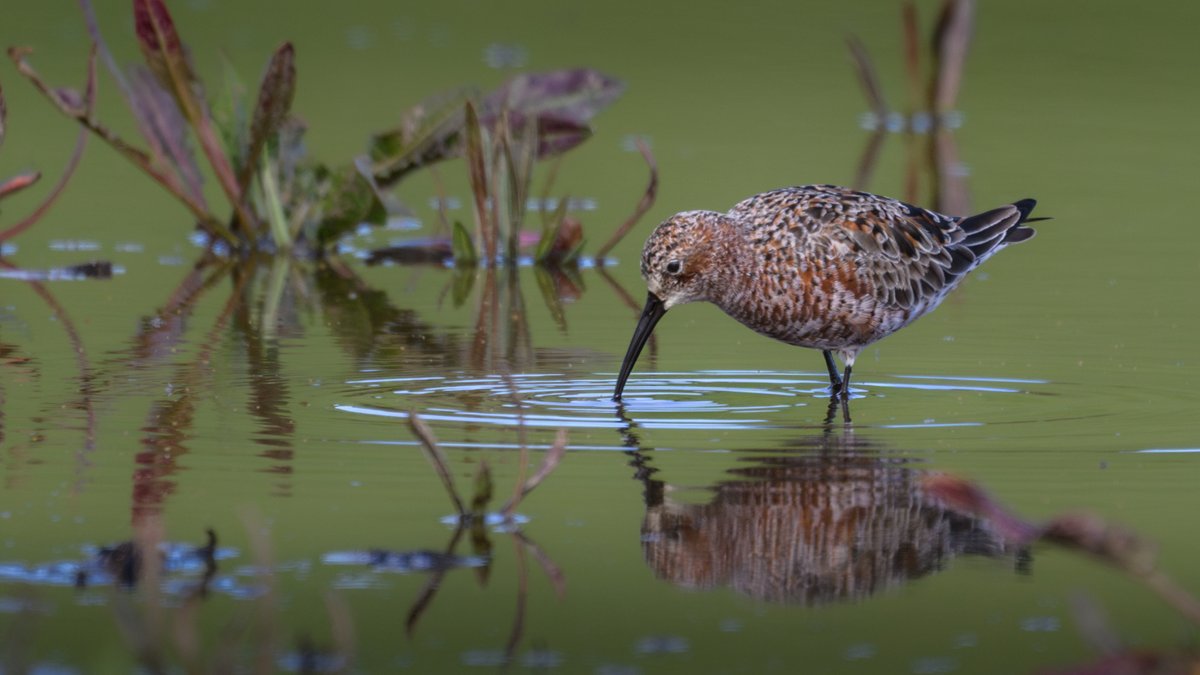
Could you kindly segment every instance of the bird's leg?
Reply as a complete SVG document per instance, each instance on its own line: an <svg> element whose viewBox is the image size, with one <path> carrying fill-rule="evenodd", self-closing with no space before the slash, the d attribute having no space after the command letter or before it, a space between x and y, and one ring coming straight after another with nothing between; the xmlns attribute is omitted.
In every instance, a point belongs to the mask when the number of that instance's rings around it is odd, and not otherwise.
<svg viewBox="0 0 1200 675"><path fill-rule="evenodd" d="M824 425L827 432L831 430L836 414L841 403L836 394L830 397L826 414L824 421Z"/></svg>
<svg viewBox="0 0 1200 675"><path fill-rule="evenodd" d="M847 365L844 375L841 381L840 390L840 395L844 402L849 399L850 384L852 369L852 365Z"/></svg>
<svg viewBox="0 0 1200 675"><path fill-rule="evenodd" d="M842 385L842 380L840 376L831 351L829 350L823 350L823 354L828 371L830 382L830 393L836 395Z"/></svg>

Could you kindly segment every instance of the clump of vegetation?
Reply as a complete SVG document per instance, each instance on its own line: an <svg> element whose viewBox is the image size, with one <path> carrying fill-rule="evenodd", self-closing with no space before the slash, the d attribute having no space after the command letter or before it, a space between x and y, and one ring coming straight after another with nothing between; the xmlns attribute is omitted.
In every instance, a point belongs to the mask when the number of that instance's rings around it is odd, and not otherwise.
<svg viewBox="0 0 1200 675"><path fill-rule="evenodd" d="M125 70L118 67L102 39L89 0L81 1L91 38L85 92L48 85L30 63L31 48L13 47L8 50L19 71L63 114L79 122L85 135L97 136L175 197L191 214L212 243L239 253L296 251L322 256L336 240L362 223L381 225L388 216L383 194L411 172L450 158L465 158L473 191L476 226L473 235L459 222L453 226L453 250L457 264L515 262L535 162L567 152L591 136L590 118L620 97L624 84L595 70L577 69L518 75L486 95L468 88L430 98L405 113L397 127L372 135L367 155L337 166L306 159L303 144L305 124L290 111L297 84L294 46L284 42L272 54L253 98L230 68L221 95L210 101L164 0L132 0L134 28L144 63ZM138 124L142 146L121 138L95 116L96 59L104 63ZM570 261L577 254L583 238L574 234L563 207L544 222L537 258L544 262ZM228 217L204 199L201 170L191 148L197 145L227 202ZM20 177L2 185L1 197L31 180Z"/></svg>

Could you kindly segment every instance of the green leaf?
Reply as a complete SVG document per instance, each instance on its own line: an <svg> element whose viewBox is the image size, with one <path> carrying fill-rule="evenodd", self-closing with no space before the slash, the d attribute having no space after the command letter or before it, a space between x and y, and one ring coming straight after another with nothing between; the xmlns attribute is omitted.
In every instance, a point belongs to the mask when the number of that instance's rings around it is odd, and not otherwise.
<svg viewBox="0 0 1200 675"><path fill-rule="evenodd" d="M474 243L470 234L460 221L455 221L453 225L452 251L456 267L471 267L477 264L478 258Z"/></svg>
<svg viewBox="0 0 1200 675"><path fill-rule="evenodd" d="M212 102L212 116L236 171L241 171L245 162L245 148L247 144L248 122L249 117L246 88L232 64L227 58L222 57L222 84Z"/></svg>
<svg viewBox="0 0 1200 675"><path fill-rule="evenodd" d="M451 296L454 307L458 308L462 306L470 296L476 278L477 270L474 266L459 266L454 269L452 281L453 281Z"/></svg>
<svg viewBox="0 0 1200 675"><path fill-rule="evenodd" d="M554 250L555 244L559 237L559 232L565 219L570 199L564 195L559 201L551 218L544 227L535 251L535 261L539 263L546 263Z"/></svg>
<svg viewBox="0 0 1200 675"><path fill-rule="evenodd" d="M461 151L461 135L464 123L464 103L479 96L473 88L460 88L427 98L406 111L397 127L378 133L371 138L369 153L373 165L372 170L377 183L385 187L394 184L410 171L458 155Z"/></svg>
<svg viewBox="0 0 1200 675"><path fill-rule="evenodd" d="M356 164L345 166L330 175L328 189L321 205L321 217L317 226L317 241L322 246L327 245L364 222L381 226L386 220L387 214L386 209L369 174Z"/></svg>
<svg viewBox="0 0 1200 675"><path fill-rule="evenodd" d="M474 483L471 507L471 513L480 518L485 515L487 506L493 495L493 482L490 467L486 460L480 460Z"/></svg>
<svg viewBox="0 0 1200 675"><path fill-rule="evenodd" d="M281 127L290 109L294 95L296 75L294 61L294 50L291 42L286 42L276 50L269 62L260 86L259 95L252 119L248 138L239 175L239 187L244 191L248 186L267 141Z"/></svg>
<svg viewBox="0 0 1200 675"><path fill-rule="evenodd" d="M465 105L465 158L468 166L470 183L472 188L477 226L480 233L485 261L490 266L496 257L496 224L490 215L488 201L492 193L489 183L484 146L483 130L477 116L475 106L470 100Z"/></svg>

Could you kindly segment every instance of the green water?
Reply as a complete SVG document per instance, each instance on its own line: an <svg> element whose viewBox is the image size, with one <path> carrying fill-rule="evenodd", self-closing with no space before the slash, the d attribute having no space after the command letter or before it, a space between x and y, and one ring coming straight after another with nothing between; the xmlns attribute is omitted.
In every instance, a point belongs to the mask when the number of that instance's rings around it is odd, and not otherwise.
<svg viewBox="0 0 1200 675"><path fill-rule="evenodd" d="M644 289L634 261L652 224L681 209L724 209L748 195L786 184L850 182L868 134L858 124L865 106L844 50L845 34L857 33L874 53L889 101L904 104L897 5L870 2L649 5L645 3L361 3L332 11L326 3L212 2L172 5L201 73L217 73L221 51L252 81L279 40L295 40L300 78L295 110L309 122L309 153L335 162L362 151L367 136L429 93L466 82L493 87L510 72L484 63L488 45L513 45L529 71L586 64L626 80L626 95L596 120L596 136L564 160L555 191L596 203L579 213L594 251L641 197L647 170L627 138L647 136L661 168L655 208L616 250L606 276L587 266L544 299L535 270L478 274L461 306L450 289L462 275L440 268L367 267L348 254L349 280L309 266L194 272L187 214L97 142L51 215L19 238L7 261L28 269L108 258L124 270L109 282L0 283L0 645L8 666L62 667L69 672L131 672L137 656L117 617L169 648L195 617L205 664L232 649L243 663L256 644L283 670L303 635L325 650L348 625L357 672L494 670L511 648L511 669L595 673L722 672L1024 672L1082 664L1102 654L1079 630L1078 596L1101 609L1123 644L1162 652L1195 648L1198 629L1130 578L1088 557L1041 544L1018 552L982 523L929 504L920 483L932 471L966 476L1029 519L1083 509L1129 526L1158 546L1161 569L1200 594L1198 381L1200 272L1191 196L1200 182L1195 4L982 3L960 100L965 122L955 135L977 211L1028 196L1039 199L1039 237L990 260L933 314L867 350L857 360L853 428L826 427L821 355L762 339L707 305L672 309L632 376L623 412L607 400L634 324ZM557 470L520 505L527 541L496 531L488 570L450 569L410 632L405 622L431 575L330 564L336 552L445 550L452 506L403 419L413 409L429 419L463 491L486 459L502 502L517 476L522 438L537 460L560 426L569 429L569 452ZM225 549L210 596L188 615L181 593L167 586L160 599L29 574L132 536L132 524L160 517L169 541L200 544L211 526ZM9 113L0 176L38 167L50 183L70 152L74 133L7 64L0 71ZM7 8L2 42L35 46L34 63L54 82L80 82L87 35L73 8L27 5ZM903 138L890 137L869 189L898 196L905 190ZM100 22L119 58L135 59L125 8L105 7ZM432 179L415 175L396 195L431 224ZM108 83L98 112L123 134L134 131ZM26 195L5 201L0 224L12 223L36 202ZM348 242L360 250L415 234L388 230ZM263 328L273 278L285 288L276 323ZM440 169L452 195L469 203L459 165ZM274 570L272 595L258 573L257 543ZM920 6L927 25L936 3Z"/></svg>

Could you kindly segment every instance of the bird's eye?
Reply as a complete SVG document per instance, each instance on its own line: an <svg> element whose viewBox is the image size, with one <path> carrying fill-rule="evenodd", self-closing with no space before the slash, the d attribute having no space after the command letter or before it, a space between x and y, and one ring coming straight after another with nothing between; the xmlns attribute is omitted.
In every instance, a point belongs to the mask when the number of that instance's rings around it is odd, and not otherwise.
<svg viewBox="0 0 1200 675"><path fill-rule="evenodd" d="M681 270L681 265L680 261L676 260L672 260L667 264L665 268L666 272L673 275L678 274Z"/></svg>

